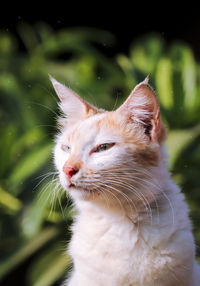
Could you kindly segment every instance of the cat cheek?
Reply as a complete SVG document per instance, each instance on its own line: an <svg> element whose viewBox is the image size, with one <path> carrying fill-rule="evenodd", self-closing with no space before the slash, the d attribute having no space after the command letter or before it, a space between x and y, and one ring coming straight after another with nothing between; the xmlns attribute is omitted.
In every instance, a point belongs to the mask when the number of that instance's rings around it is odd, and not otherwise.
<svg viewBox="0 0 200 286"><path fill-rule="evenodd" d="M59 180L62 186L65 190L67 190L68 184L68 183L64 174L62 173L64 172L60 172L59 176Z"/></svg>

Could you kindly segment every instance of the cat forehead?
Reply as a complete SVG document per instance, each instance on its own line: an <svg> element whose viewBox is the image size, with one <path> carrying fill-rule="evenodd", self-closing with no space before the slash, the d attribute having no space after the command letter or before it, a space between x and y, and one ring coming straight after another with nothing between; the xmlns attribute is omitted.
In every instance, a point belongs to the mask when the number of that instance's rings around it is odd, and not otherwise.
<svg viewBox="0 0 200 286"><path fill-rule="evenodd" d="M64 132L64 137L68 136L68 140L72 141L74 140L78 140L83 137L86 139L91 136L94 135L96 135L97 131L98 131L99 123L106 115L105 113L100 113L102 114L97 114L90 117L82 121L77 123L73 126L71 128L67 128L66 132Z"/></svg>

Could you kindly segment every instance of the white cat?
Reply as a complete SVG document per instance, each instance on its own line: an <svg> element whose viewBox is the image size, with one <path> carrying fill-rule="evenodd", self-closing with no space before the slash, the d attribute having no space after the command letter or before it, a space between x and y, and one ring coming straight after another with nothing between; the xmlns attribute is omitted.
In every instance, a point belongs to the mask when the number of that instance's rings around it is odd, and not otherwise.
<svg viewBox="0 0 200 286"><path fill-rule="evenodd" d="M60 106L65 116L60 120L61 130L57 138L54 152L55 164L59 172L60 181L64 189L69 192L75 203L78 213L72 228L73 234L69 249L74 265L72 275L64 285L74 286L200 286L200 269L195 260L195 246L188 214L188 208L184 200L184 196L173 182L167 169L165 150L163 144L165 137L165 129L160 119L160 113L159 104L154 92L148 84L148 79L138 84L124 103L115 111L109 111L100 110L86 102L68 88L51 78L52 83L60 99Z"/></svg>

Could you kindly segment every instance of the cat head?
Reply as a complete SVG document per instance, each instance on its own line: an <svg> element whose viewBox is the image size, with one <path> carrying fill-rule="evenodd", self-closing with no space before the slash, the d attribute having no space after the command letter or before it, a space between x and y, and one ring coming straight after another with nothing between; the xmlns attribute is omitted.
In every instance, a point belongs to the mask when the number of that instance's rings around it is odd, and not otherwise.
<svg viewBox="0 0 200 286"><path fill-rule="evenodd" d="M141 188L144 190L145 182L152 180L152 170L159 168L160 156L160 149L165 137L165 130L160 118L160 107L156 96L153 90L148 83L148 77L136 86L122 105L114 111L106 111L95 107L84 100L71 90L51 77L51 81L60 101L59 105L64 115L59 121L61 126L60 134L57 137L54 152L55 164L59 172L60 182L64 189L68 191L75 200L86 200L107 203L115 205L126 204L129 198L139 201L141 200ZM150 197L150 192L144 194Z"/></svg>

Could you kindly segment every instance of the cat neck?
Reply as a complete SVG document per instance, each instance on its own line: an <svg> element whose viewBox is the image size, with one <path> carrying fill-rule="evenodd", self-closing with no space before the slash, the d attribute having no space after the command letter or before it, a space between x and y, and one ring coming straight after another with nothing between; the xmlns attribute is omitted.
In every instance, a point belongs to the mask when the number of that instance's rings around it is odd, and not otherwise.
<svg viewBox="0 0 200 286"><path fill-rule="evenodd" d="M167 212L171 213L172 206L170 204L177 192L175 192L172 188L167 188L162 190L158 195L154 195L154 200L149 201L144 201L142 200L137 202L137 204L133 202L132 204L128 202L121 204L111 204L103 202L98 202L83 200L79 200L76 204L78 212L78 216L86 217L95 221L97 217L107 219L113 223L121 223L123 220L135 225L140 224L156 224L159 222L159 218L162 214Z"/></svg>

